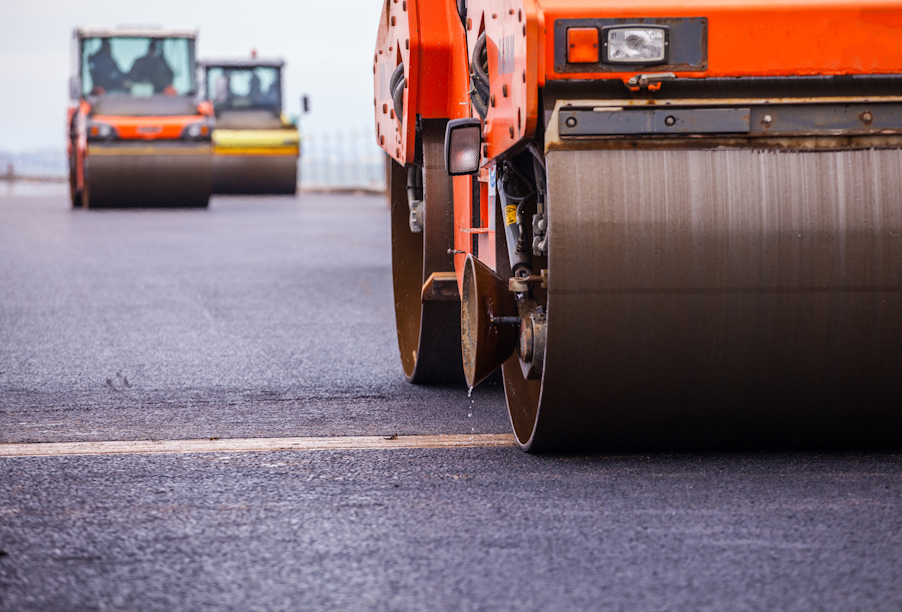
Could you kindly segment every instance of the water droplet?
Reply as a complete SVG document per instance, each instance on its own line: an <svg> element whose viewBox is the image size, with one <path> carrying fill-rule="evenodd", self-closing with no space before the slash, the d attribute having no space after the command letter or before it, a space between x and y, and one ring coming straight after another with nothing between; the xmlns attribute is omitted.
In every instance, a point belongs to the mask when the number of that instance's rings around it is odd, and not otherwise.
<svg viewBox="0 0 902 612"><path fill-rule="evenodd" d="M468 418L471 418L472 416L472 412L468 412Z"/></svg>
<svg viewBox="0 0 902 612"><path fill-rule="evenodd" d="M468 393L468 397L470 397L472 396L473 388L474 387L469 387Z"/></svg>

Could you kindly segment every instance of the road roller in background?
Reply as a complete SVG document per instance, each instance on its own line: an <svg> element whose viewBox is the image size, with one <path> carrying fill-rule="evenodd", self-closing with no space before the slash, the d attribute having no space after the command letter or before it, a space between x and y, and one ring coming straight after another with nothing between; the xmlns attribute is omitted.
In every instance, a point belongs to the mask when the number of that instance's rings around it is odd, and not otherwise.
<svg viewBox="0 0 902 612"><path fill-rule="evenodd" d="M79 28L73 32L73 56L68 119L71 204L88 208L122 207L207 207L212 188L212 135L213 111L209 104L197 102L195 47L197 31L188 29L142 28Z"/></svg>
<svg viewBox="0 0 902 612"><path fill-rule="evenodd" d="M202 61L207 100L214 106L216 125L213 133L214 155L214 194L296 194L298 184L298 162L300 150L300 140L297 125L282 113L282 84L283 60L264 60L253 57L249 60ZM304 107L307 103L306 96L301 103Z"/></svg>
<svg viewBox="0 0 902 612"><path fill-rule="evenodd" d="M377 139L387 155L398 342L405 375L413 383L447 383L464 377L471 388L501 367L511 423L518 443L524 450L896 446L902 441L902 1L734 0L617 2L573 0L481 0L433 2L385 0L373 61Z"/></svg>

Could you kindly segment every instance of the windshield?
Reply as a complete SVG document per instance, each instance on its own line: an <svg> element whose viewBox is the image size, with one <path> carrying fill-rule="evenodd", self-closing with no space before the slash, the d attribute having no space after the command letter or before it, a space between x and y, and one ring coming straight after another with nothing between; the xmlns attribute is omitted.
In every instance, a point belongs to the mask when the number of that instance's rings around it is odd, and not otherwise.
<svg viewBox="0 0 902 612"><path fill-rule="evenodd" d="M139 97L148 97L154 95L192 95L196 92L195 75L194 41L186 38L134 38L113 37L109 38L87 38L82 41L81 63L82 95L113 95Z"/></svg>
<svg viewBox="0 0 902 612"><path fill-rule="evenodd" d="M208 67L207 72L207 98L213 102L216 111L227 110L263 109L281 112L281 89L279 69L274 67L252 67L242 68L220 67Z"/></svg>

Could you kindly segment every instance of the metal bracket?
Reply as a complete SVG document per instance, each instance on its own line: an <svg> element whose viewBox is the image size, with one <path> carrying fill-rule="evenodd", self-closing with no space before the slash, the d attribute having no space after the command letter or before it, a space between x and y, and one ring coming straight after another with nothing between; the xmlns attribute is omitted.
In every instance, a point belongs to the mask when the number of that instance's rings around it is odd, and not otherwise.
<svg viewBox="0 0 902 612"><path fill-rule="evenodd" d="M431 274L423 286L421 292L421 297L423 302L432 301L459 301L460 299L456 272L436 272Z"/></svg>
<svg viewBox="0 0 902 612"><path fill-rule="evenodd" d="M675 79L676 75L672 72L661 72L659 73L651 73L637 74L630 78L626 83L627 88L634 92L644 89L651 91L656 91L660 89L662 82Z"/></svg>
<svg viewBox="0 0 902 612"><path fill-rule="evenodd" d="M509 280L509 291L517 293L523 293L529 291L531 283L539 283L541 287L547 289L548 285L548 269L542 269L540 275L532 275L524 277L511 277Z"/></svg>

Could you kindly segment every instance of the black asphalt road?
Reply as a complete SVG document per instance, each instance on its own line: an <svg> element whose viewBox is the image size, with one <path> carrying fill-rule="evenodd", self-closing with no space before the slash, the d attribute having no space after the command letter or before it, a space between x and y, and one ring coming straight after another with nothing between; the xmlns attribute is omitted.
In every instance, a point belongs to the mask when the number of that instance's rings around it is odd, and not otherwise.
<svg viewBox="0 0 902 612"><path fill-rule="evenodd" d="M296 452L0 458L0 610L902 610L902 452L530 456L512 448L484 449ZM509 430L499 385L478 388L469 399L465 389L412 387L403 381L394 343L387 210L381 198L304 195L297 199L216 199L208 211L70 211L61 188L0 189L0 442L467 433L501 433Z"/></svg>

